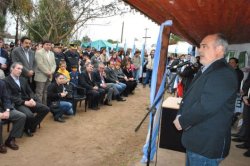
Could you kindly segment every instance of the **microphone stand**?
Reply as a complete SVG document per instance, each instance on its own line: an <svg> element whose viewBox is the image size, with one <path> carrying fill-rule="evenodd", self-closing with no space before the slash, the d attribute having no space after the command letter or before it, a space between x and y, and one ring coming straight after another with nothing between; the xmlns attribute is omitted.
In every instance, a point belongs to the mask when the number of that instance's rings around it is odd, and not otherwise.
<svg viewBox="0 0 250 166"><path fill-rule="evenodd" d="M140 128L143 123L149 114L152 113L152 117L150 126L149 147L148 145L147 155L147 166L149 166L150 162L151 146L152 140L152 136L154 121L154 117L157 110L156 107L157 103L161 100L164 95L166 91L173 82L175 79L177 75L177 72L176 74L171 80L168 84L167 82L167 86L165 86L163 91L155 101L145 116L139 124L135 129L135 132L137 132Z"/></svg>

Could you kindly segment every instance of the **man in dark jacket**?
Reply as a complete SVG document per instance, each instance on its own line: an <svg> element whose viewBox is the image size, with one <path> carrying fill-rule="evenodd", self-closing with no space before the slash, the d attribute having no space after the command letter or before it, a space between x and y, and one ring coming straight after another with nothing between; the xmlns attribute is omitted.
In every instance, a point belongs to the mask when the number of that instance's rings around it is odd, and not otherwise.
<svg viewBox="0 0 250 166"><path fill-rule="evenodd" d="M25 133L29 136L33 136L33 134L36 130L37 127L42 121L49 111L49 109L47 106L40 103L35 95L31 89L26 79L20 76L22 72L23 66L20 62L16 62L11 65L11 74L7 77L5 79L7 89L10 94L10 98L13 103L14 103L14 107L19 111L23 113L27 116L27 118L25 126ZM35 115L33 114L36 113Z"/></svg>
<svg viewBox="0 0 250 166"><path fill-rule="evenodd" d="M104 96L105 94L105 90L101 88L100 89L94 79L93 70L93 66L91 63L87 63L86 66L86 71L80 74L79 79L79 86L86 88L87 93L87 97L89 101L89 103L88 104L90 109L95 110L99 110L99 104L102 103L103 103Z"/></svg>
<svg viewBox="0 0 250 166"><path fill-rule="evenodd" d="M26 115L14 109L11 103L4 81L0 80L0 153L6 153L7 151L6 146L14 150L18 150L19 148L17 144L16 146L15 139L16 138L18 138L22 137L23 133L23 130L26 118ZM5 121L3 120L7 120L13 123L13 126L7 139L5 142L5 146L3 143L2 132L2 121Z"/></svg>
<svg viewBox="0 0 250 166"><path fill-rule="evenodd" d="M200 62L204 67L197 74L182 100L179 111L174 123L177 130L183 130L182 139L182 143L186 149L187 155L187 166L199 165L203 165L218 166L219 164L229 153L231 137L231 125L234 109L238 83L236 74L232 68L227 63L224 58L225 51L228 44L225 38L222 34L213 34L205 37L202 41L199 48Z"/></svg>

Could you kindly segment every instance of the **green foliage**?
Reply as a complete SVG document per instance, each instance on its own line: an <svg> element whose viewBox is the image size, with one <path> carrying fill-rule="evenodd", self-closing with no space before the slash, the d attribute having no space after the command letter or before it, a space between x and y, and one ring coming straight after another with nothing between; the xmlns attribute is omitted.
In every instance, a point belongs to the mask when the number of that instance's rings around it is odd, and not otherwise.
<svg viewBox="0 0 250 166"><path fill-rule="evenodd" d="M3 33L6 21L4 16L0 15L0 34Z"/></svg>
<svg viewBox="0 0 250 166"><path fill-rule="evenodd" d="M66 33L72 29L72 23L74 26L74 18L71 10L71 6L67 3L63 3L62 1L58 0L40 0L38 6L38 13L36 17L29 23L28 24L28 29L30 34L36 42L42 41L44 39L48 39L54 42L58 42L62 39L57 38L60 36Z"/></svg>
<svg viewBox="0 0 250 166"><path fill-rule="evenodd" d="M119 41L111 40L113 39L111 39L106 40L110 43L115 44L119 43Z"/></svg>
<svg viewBox="0 0 250 166"><path fill-rule="evenodd" d="M83 37L82 40L83 43L91 42L91 40L87 35Z"/></svg>

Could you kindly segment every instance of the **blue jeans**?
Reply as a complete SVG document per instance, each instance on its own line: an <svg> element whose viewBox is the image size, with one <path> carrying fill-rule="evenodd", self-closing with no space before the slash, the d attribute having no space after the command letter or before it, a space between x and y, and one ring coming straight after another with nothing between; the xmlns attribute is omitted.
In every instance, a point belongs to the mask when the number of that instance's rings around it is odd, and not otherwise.
<svg viewBox="0 0 250 166"><path fill-rule="evenodd" d="M140 73L140 67L139 69L135 69L133 72L133 76L136 81L138 82L139 81Z"/></svg>
<svg viewBox="0 0 250 166"><path fill-rule="evenodd" d="M125 90L126 86L126 84L119 82L120 83L115 83L114 85L117 89L119 92L120 93L121 93Z"/></svg>
<svg viewBox="0 0 250 166"><path fill-rule="evenodd" d="M143 83L145 85L149 83L150 86L150 84L152 74L152 70L148 69L147 69L146 73L146 77Z"/></svg>
<svg viewBox="0 0 250 166"><path fill-rule="evenodd" d="M73 115L74 111L73 113L72 104L70 102L64 101L60 101L60 110L62 110L65 115Z"/></svg>
<svg viewBox="0 0 250 166"><path fill-rule="evenodd" d="M225 158L214 159L210 159L204 156L192 152L187 150L186 153L186 166L219 166L220 162Z"/></svg>

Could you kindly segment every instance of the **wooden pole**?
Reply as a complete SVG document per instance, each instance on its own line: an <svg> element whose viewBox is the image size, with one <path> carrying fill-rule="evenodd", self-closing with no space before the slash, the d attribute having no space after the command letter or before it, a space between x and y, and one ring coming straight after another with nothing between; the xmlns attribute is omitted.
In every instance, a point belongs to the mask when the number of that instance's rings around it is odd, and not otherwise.
<svg viewBox="0 0 250 166"><path fill-rule="evenodd" d="M170 28L169 26L165 26L163 30L162 39L160 55L159 67L158 69L157 78L156 91L155 96L157 93L161 83L166 69L165 68L167 61L168 48L169 44L170 34Z"/></svg>

